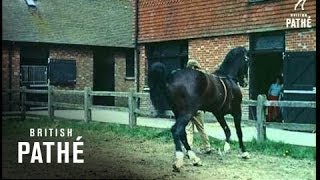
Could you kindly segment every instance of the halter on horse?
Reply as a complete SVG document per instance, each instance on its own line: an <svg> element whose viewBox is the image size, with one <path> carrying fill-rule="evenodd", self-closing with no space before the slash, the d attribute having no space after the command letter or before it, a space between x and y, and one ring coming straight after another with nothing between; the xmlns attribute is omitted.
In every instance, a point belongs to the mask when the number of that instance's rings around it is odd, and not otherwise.
<svg viewBox="0 0 320 180"><path fill-rule="evenodd" d="M226 140L225 149L228 149L230 141L230 130L223 116L230 113L233 116L237 135L239 140L239 145L244 157L248 156L242 141L241 118L241 108L242 94L238 85L245 87L247 84L245 80L247 77L248 64L247 57L247 50L243 47L238 47L229 51L220 67L212 74L208 74L195 70L187 68L173 73L168 73L164 64L159 62L152 64L148 76L148 82L150 89L150 98L156 110L165 111L165 104L168 104L171 109L174 113L176 121L171 130L175 144L176 154L176 160L173 166L176 171L179 171L183 164L183 156L181 142L186 149L189 157L192 161L194 165L200 165L201 161L191 149L187 141L185 127L198 110L203 110L208 112L212 112L217 119L224 131L226 136Z"/></svg>

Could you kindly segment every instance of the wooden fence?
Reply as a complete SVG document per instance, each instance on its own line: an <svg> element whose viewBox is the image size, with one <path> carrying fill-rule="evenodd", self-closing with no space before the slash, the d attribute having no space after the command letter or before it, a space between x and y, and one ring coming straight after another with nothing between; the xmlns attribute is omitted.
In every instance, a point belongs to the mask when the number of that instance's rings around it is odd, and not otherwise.
<svg viewBox="0 0 320 180"><path fill-rule="evenodd" d="M265 95L258 95L257 102L257 109L256 107L257 117L256 125L257 131L257 140L260 141L265 141L267 136L266 135L266 127L270 127L275 128L292 130L307 131L315 131L316 129L316 125L314 124L306 124L288 123L266 122L265 113L266 108L265 107L273 106L282 107L297 107L312 108L316 108L316 102L312 101L268 101Z"/></svg>
<svg viewBox="0 0 320 180"><path fill-rule="evenodd" d="M56 107L69 108L76 109L80 109L84 110L84 121L88 122L92 120L92 109L103 109L107 110L113 108L106 106L101 106L93 105L92 101L94 96L105 96L124 97L128 98L128 108L123 109L128 110L129 114L129 121L128 123L130 127L136 126L137 122L137 117L143 115L151 115L155 113L155 111L143 111L138 108L138 98L149 98L149 93L137 93L132 90L129 92L93 91L89 88L86 87L84 90L58 90L53 88L53 86L49 86L47 90L35 90L27 89L24 87L18 90L2 90L3 93L7 93L20 92L21 96L20 107L21 112L19 112L23 121L26 116L26 105L39 105L48 107L48 115L50 119L54 119L54 112ZM316 108L316 102L312 101L268 101L265 95L259 95L257 100L243 100L242 105L256 106L256 113L257 121L243 120L249 122L254 122L256 126L257 132L257 140L261 142L266 140L266 127L270 127L284 129L294 130L311 131L315 131L317 125L313 124L304 124L286 123L266 122L265 114L266 107L270 106L287 107L297 107ZM83 95L84 99L83 105L78 104L55 102L54 97L55 93L56 94ZM48 102L40 102L26 101L26 93L37 94L48 94ZM166 113L168 117L173 115L172 111L167 111ZM3 115L7 115L11 113L9 112L7 113L3 113Z"/></svg>

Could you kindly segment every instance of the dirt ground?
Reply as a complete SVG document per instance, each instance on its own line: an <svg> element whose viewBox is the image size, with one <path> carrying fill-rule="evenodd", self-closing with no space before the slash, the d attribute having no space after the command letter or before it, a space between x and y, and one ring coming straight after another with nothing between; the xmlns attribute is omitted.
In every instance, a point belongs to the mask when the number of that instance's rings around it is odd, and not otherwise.
<svg viewBox="0 0 320 180"><path fill-rule="evenodd" d="M96 178L107 179L204 179L243 179L248 180L263 179L267 180L274 179L316 179L316 166L315 161L307 160L298 160L287 157L282 158L251 153L251 159L244 160L237 157L239 151L234 149L222 159L217 152L207 155L197 153L202 160L204 165L201 167L194 167L189 160L185 158L185 165L180 173L172 172L172 166L174 151L173 143L170 142L161 144L151 140L140 140L136 138L123 137L112 134L105 136L95 136L93 133L92 136L83 136L84 150L83 158L85 162L84 164L59 164L55 163L47 164L29 164L30 156L24 158L24 164L17 164L17 142L22 140L12 136L2 136L2 178L73 178L77 179L81 178L90 179ZM56 161L56 157L52 157L52 161Z"/></svg>

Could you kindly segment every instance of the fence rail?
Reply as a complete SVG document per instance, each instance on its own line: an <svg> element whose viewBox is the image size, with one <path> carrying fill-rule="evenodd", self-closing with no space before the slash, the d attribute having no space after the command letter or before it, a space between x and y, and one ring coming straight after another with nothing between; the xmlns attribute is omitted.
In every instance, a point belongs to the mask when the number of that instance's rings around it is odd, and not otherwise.
<svg viewBox="0 0 320 180"><path fill-rule="evenodd" d="M8 90L6 89L1 91L4 93L21 93L20 104L20 114L22 119L25 119L26 115L26 105L39 105L48 107L48 114L50 119L54 119L54 112L57 107L64 108L80 109L84 111L84 119L87 123L92 120L92 110L95 109L105 109L103 110L118 109L130 112L129 113L129 119L128 123L131 128L137 125L137 117L140 115L153 116L157 112L153 110L144 111L140 109L138 105L138 98L149 98L149 94L136 92L132 90L128 92L93 91L87 87L83 90L58 90L53 88L53 86L49 86L47 90L40 90L26 89L26 87L22 87L21 89ZM291 107L316 108L316 102L312 101L268 101L265 95L259 95L257 100L243 100L242 105L256 106L256 114L257 120L254 122L257 130L257 140L261 142L266 140L266 127L303 131L315 131L317 125L313 124L280 123L272 122L266 122L265 112L267 106ZM128 107L117 107L94 105L92 104L93 96L103 96L124 97L128 98ZM81 95L84 97L83 104L77 104L57 102L56 103L53 95L57 95L58 94ZM26 101L26 93L39 94L48 94L48 102L42 102ZM170 111L166 111L165 115L171 118L175 115ZM3 115L13 114L9 112L7 113L3 113Z"/></svg>
<svg viewBox="0 0 320 180"><path fill-rule="evenodd" d="M305 102L307 101L265 101L264 104L264 106L269 106L286 107L303 107L312 108L316 108L316 102L311 101Z"/></svg>
<svg viewBox="0 0 320 180"><path fill-rule="evenodd" d="M90 95L93 96L106 96L121 97L128 97L129 95L129 93L127 92L119 92L103 91L94 91L90 92Z"/></svg>
<svg viewBox="0 0 320 180"><path fill-rule="evenodd" d="M316 102L312 101L268 101L265 95L258 95L257 102L257 120L256 124L257 132L257 140L261 142L266 140L266 126L276 128L292 130L309 131L315 131L316 129L316 125L314 124L306 124L286 123L266 122L265 112L266 108L265 107L273 106L284 107L295 107L312 108L316 108Z"/></svg>

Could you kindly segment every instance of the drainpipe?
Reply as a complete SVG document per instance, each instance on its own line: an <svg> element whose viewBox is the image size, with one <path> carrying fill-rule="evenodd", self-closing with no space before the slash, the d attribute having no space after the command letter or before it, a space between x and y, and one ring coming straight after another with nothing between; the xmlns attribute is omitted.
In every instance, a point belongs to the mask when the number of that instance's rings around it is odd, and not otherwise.
<svg viewBox="0 0 320 180"><path fill-rule="evenodd" d="M139 16L138 18L139 12L139 0L135 0L135 31L134 36L135 40L134 41L134 50L136 71L135 70L136 80L136 90L138 93L140 89L139 85L140 79L140 66L139 49L138 44L139 26Z"/></svg>

